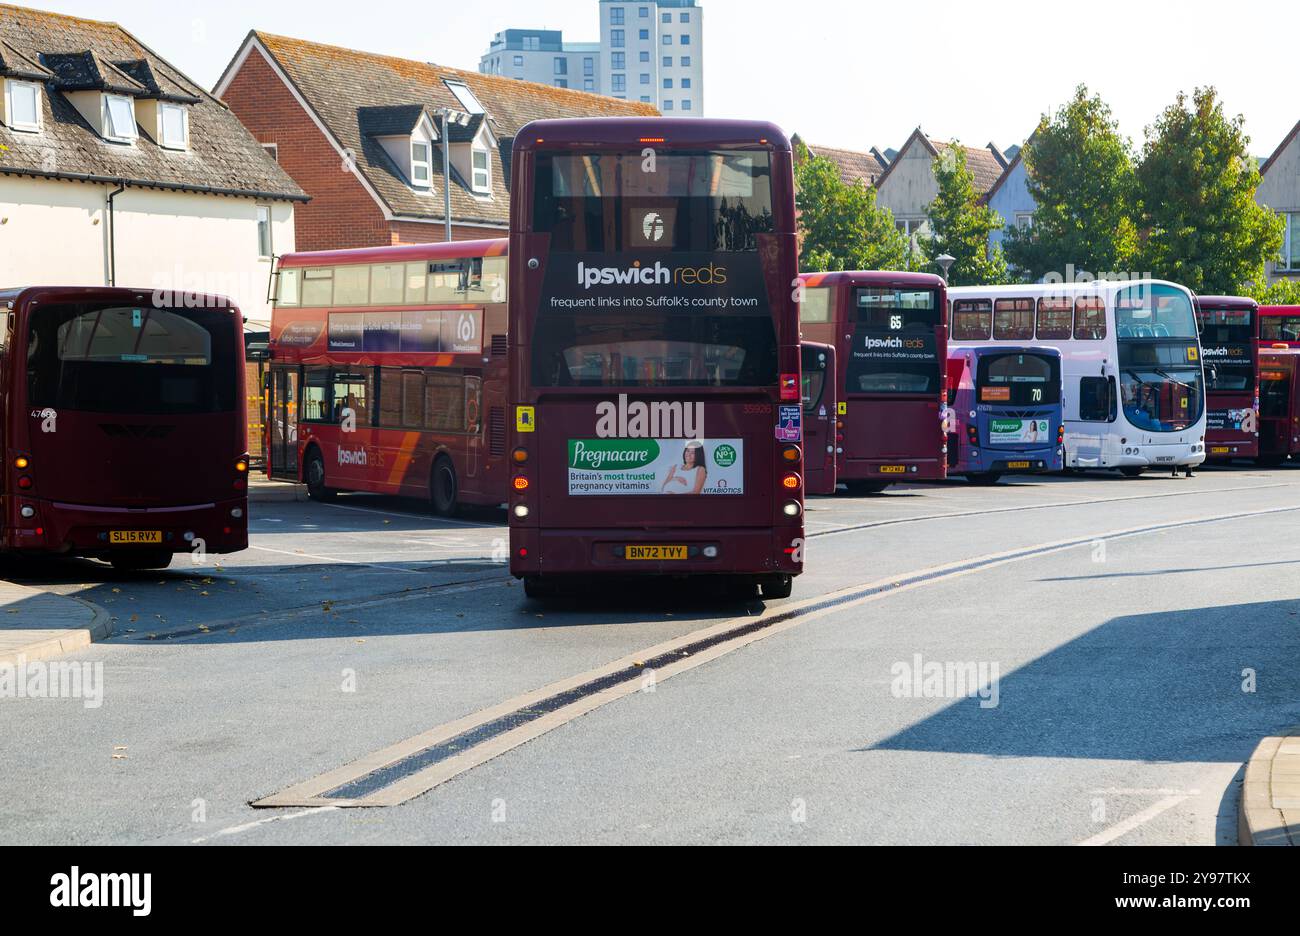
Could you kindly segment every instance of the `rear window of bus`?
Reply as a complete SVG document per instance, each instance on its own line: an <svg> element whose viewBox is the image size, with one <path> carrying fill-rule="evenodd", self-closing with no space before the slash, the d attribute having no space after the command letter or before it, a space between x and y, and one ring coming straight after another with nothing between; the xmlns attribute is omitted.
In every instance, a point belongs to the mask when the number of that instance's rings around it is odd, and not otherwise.
<svg viewBox="0 0 1300 936"><path fill-rule="evenodd" d="M1055 404L1060 401L1060 365L1057 357L1027 352L980 356L976 378L979 403L1022 405Z"/></svg>
<svg viewBox="0 0 1300 936"><path fill-rule="evenodd" d="M676 151L645 156L638 151L578 154L541 152L537 155L533 230L551 234L551 250L570 252L609 252L646 249L708 252L757 250L757 235L773 230L770 156L767 151L688 152Z"/></svg>
<svg viewBox="0 0 1300 936"><path fill-rule="evenodd" d="M227 412L235 409L238 390L235 385L236 339L229 310L195 308L183 310L90 303L45 306L31 315L26 347L29 405L78 411L147 414L173 414Z"/></svg>

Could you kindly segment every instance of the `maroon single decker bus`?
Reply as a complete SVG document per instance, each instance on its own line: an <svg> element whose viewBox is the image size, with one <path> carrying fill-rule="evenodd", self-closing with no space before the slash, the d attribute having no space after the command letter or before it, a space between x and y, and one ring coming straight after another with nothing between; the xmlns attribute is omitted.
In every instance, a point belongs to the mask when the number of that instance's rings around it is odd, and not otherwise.
<svg viewBox="0 0 1300 936"><path fill-rule="evenodd" d="M794 199L790 144L778 127L766 122L657 118L534 121L517 134L513 152L510 245L509 347L511 482L509 492L511 568L530 596L545 596L567 578L624 575L726 576L751 595L758 584L765 598L787 597L803 562L803 466Z"/></svg>
<svg viewBox="0 0 1300 936"><path fill-rule="evenodd" d="M1259 455L1260 438L1259 347L1261 319L1257 302L1247 297L1229 296L1198 296L1195 301L1206 381L1206 459L1225 461L1237 458L1254 458Z"/></svg>
<svg viewBox="0 0 1300 936"><path fill-rule="evenodd" d="M165 568L175 553L230 553L247 547L247 457L242 316L227 298L192 294L168 296L123 288L77 287L36 287L0 292L0 311L6 312L0 356L0 396L4 440L2 549L22 553L91 556L125 569Z"/></svg>
<svg viewBox="0 0 1300 936"><path fill-rule="evenodd" d="M451 516L464 504L496 507L506 502L506 352L507 240L499 239L297 253L284 256L278 264L270 341L271 363L265 386L267 473L270 478L304 482L312 499L327 500L342 490L381 493L427 500L437 514Z"/></svg>
<svg viewBox="0 0 1300 936"><path fill-rule="evenodd" d="M893 483L946 478L947 442L944 421L948 331L946 285L942 278L930 274L886 272L832 272L801 275L803 294L801 315L804 338L835 345L837 352L840 436L837 476L850 493L877 493Z"/></svg>

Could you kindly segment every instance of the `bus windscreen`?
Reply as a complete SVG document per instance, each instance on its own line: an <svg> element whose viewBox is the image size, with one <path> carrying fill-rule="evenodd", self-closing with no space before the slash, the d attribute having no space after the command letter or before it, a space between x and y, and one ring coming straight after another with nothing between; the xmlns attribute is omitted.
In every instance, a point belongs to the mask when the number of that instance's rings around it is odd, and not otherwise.
<svg viewBox="0 0 1300 936"><path fill-rule="evenodd" d="M240 388L236 387L229 364L238 352L229 310L177 309L75 303L45 307L32 316L26 343L28 402L32 407L107 413L156 414L184 414L230 412L237 408Z"/></svg>

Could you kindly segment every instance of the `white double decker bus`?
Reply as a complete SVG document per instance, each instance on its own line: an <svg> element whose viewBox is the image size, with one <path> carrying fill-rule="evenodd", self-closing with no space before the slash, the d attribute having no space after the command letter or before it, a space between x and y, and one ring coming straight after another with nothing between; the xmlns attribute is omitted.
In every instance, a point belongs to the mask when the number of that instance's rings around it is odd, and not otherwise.
<svg viewBox="0 0 1300 936"><path fill-rule="evenodd" d="M1116 469L1131 477L1151 468L1200 465L1205 459L1206 406L1204 373L1192 295L1185 287L1156 279L1065 284L1010 285L950 288L950 349L964 346L1039 345L1061 350L1067 469Z"/></svg>

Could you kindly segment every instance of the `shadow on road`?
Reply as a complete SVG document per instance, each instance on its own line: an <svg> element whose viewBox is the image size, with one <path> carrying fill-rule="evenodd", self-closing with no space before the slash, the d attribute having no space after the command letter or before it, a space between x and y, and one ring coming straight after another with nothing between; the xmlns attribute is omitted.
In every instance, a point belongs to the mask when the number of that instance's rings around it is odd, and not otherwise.
<svg viewBox="0 0 1300 936"><path fill-rule="evenodd" d="M1300 722L1300 599L1118 617L999 679L997 707L981 708L979 698L964 698L869 749L979 754L998 756L1205 762L1245 761L1260 738ZM1253 676L1253 691L1243 691Z"/></svg>

